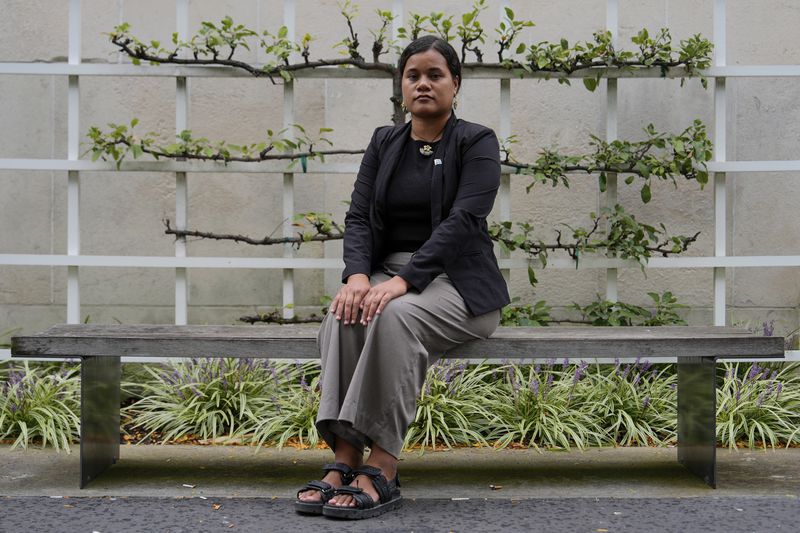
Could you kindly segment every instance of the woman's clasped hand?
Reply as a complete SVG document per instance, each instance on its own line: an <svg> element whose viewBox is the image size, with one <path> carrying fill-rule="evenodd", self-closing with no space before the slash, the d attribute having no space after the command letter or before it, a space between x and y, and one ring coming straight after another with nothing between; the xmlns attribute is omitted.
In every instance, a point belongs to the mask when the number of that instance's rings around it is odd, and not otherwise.
<svg viewBox="0 0 800 533"><path fill-rule="evenodd" d="M333 313L337 320L343 320L344 325L353 325L358 322L365 326L378 315L382 312L385 307L391 300L407 293L409 285L401 276L395 276L388 280L371 287L369 277L364 274L354 274L349 276L346 284L340 288L330 305L329 312Z"/></svg>

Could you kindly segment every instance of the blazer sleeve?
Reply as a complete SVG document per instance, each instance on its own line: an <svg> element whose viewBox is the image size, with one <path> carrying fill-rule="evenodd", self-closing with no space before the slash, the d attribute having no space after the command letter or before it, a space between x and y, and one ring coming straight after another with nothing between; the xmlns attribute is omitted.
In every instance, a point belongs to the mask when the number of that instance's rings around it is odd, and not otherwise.
<svg viewBox="0 0 800 533"><path fill-rule="evenodd" d="M380 131L387 127L383 126L377 128L374 132L362 159L351 197L351 202L345 217L345 226L343 250L343 257L345 265L342 275L342 282L346 284L348 276L358 273L371 275L372 251L373 247L370 220L370 206L372 201L374 184L379 166L379 154L378 156Z"/></svg>
<svg viewBox="0 0 800 533"><path fill-rule="evenodd" d="M500 182L499 143L495 134L490 128L483 128L475 137L470 139L462 154L461 174L454 201L449 213L434 230L429 238L417 251L409 262L397 274L420 292L454 260L462 253L465 243L475 243L475 236L482 233L486 218L491 212Z"/></svg>

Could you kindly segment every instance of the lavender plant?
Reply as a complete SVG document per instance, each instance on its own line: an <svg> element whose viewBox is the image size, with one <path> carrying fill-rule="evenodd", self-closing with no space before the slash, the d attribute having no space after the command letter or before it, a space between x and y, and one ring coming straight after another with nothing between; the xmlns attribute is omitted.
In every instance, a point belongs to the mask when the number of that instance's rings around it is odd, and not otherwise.
<svg viewBox="0 0 800 533"><path fill-rule="evenodd" d="M495 424L497 418L492 409L493 386L489 377L493 371L489 365L483 363L470 367L464 362L442 360L429 368L421 394L417 401L417 409L415 418L409 428L404 444L407 449L416 445L436 447L439 443L449 448L455 445L487 444L483 435L487 434Z"/></svg>
<svg viewBox="0 0 800 533"><path fill-rule="evenodd" d="M161 434L162 443L191 435L205 439L216 439L222 436L232 439L243 437L258 412L260 416L275 408L274 400L280 387L276 364L266 359L234 358L210 359L192 359L169 364L164 368L147 367L151 380L143 384L124 383L123 387L140 386L144 392L142 398L123 410L123 414L132 417L134 425L147 431L146 438L157 432Z"/></svg>
<svg viewBox="0 0 800 533"><path fill-rule="evenodd" d="M297 439L301 446L315 447L319 441L319 435L315 423L320 401L320 369L318 361L304 364L296 363L294 367L294 376L289 370L289 366L284 365L281 374L284 380L280 388L272 398L268 408L253 411L247 432L252 434L250 438L252 442L257 444L257 450L265 444L271 443L281 448L291 439Z"/></svg>
<svg viewBox="0 0 800 533"><path fill-rule="evenodd" d="M596 415L608 434L608 440L612 445L632 446L664 445L676 439L676 376L672 365L666 365L656 368L650 362L637 359L634 363L623 365L617 360L611 372L597 365L591 373L590 379L592 386L585 389L587 393L586 402L593 405Z"/></svg>
<svg viewBox="0 0 800 533"><path fill-rule="evenodd" d="M585 404L586 395L582 390L591 384L584 380L588 364L582 362L576 366L564 361L559 369L554 359L543 365L507 365L502 367L503 375L501 383L494 386L499 392L494 407L499 419L498 425L488 438L502 448L514 442L531 447L561 448L568 449L573 445L580 449L593 444L599 446L603 445L605 433L593 413L593 406Z"/></svg>
<svg viewBox="0 0 800 533"><path fill-rule="evenodd" d="M748 448L755 448L758 442L764 449L768 445L773 448L780 443L784 443L788 446L793 443L800 443L800 364L788 364L784 365L766 364L724 363L725 371L722 386L717 389L717 437L719 442L730 448L737 448L740 442L747 442Z"/></svg>
<svg viewBox="0 0 800 533"><path fill-rule="evenodd" d="M0 371L0 433L0 439L13 438L12 448L19 446L26 448L33 442L41 442L42 449L49 443L58 451L63 449L70 454L70 444L79 437L80 421L79 409L80 385L78 366L73 364L37 365L24 361L20 366L8 365Z"/></svg>

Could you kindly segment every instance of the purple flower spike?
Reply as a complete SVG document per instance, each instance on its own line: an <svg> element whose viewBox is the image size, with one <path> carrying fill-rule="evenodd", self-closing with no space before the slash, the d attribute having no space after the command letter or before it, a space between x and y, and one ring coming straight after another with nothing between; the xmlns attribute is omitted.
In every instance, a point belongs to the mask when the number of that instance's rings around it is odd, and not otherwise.
<svg viewBox="0 0 800 533"><path fill-rule="evenodd" d="M771 320L768 324L765 320L762 325L763 331L763 335L768 337L774 335L774 320Z"/></svg>
<svg viewBox="0 0 800 533"><path fill-rule="evenodd" d="M777 370L773 370L769 378L771 380L775 380L778 374L778 372Z"/></svg>
<svg viewBox="0 0 800 533"><path fill-rule="evenodd" d="M562 365L563 368L567 368L569 365L569 359L565 357L563 360Z"/></svg>
<svg viewBox="0 0 800 533"><path fill-rule="evenodd" d="M753 380L761 371L760 367L756 364L755 364L753 365L752 365L750 370L747 376L747 379Z"/></svg>
<svg viewBox="0 0 800 533"><path fill-rule="evenodd" d="M538 379L533 379L530 384L530 389L531 391L535 396L538 395L540 385Z"/></svg>
<svg viewBox="0 0 800 533"><path fill-rule="evenodd" d="M646 408L650 403L650 398L651 397L647 396L643 399L642 404L642 408Z"/></svg>

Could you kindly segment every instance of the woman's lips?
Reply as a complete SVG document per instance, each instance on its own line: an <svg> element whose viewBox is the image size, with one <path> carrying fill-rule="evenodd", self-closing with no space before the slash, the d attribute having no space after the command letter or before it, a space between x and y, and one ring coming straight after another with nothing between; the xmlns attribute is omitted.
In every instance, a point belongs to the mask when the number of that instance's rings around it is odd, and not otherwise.
<svg viewBox="0 0 800 533"><path fill-rule="evenodd" d="M421 96L419 96L414 100L431 100L433 99L429 96L425 95Z"/></svg>

